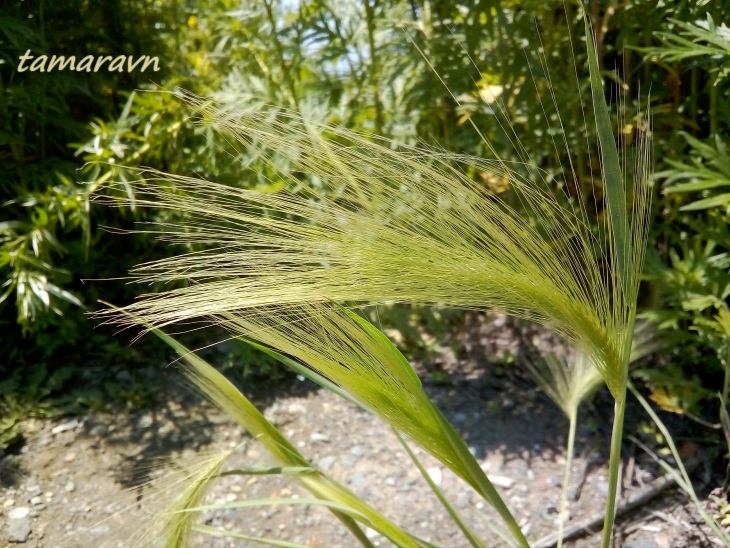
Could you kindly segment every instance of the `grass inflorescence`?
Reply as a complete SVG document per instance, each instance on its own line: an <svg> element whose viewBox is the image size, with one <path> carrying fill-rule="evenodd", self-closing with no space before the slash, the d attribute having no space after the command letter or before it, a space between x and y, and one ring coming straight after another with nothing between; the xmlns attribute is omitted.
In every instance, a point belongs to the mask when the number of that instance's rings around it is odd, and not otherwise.
<svg viewBox="0 0 730 548"><path fill-rule="evenodd" d="M351 311L360 306L412 302L483 310L493 308L548 326L563 337L600 376L580 375L588 381L579 399L604 381L616 401L604 543L607 547L612 529L628 372L640 274L643 266L650 206L651 150L648 131L640 133L634 168L623 166L611 125L591 33L586 23L592 102L599 139L602 174L602 214L596 230L579 193L578 199L564 199L541 176L538 168L532 178L500 158L484 159L422 145L410 146L309 119L295 112L270 105L251 110L179 93L198 114L200 120L228 137L232 151L254 151L267 173L241 173L269 178L270 192L242 190L204 180L146 170L138 181L130 184L136 206L168 210L176 215L150 229L166 241L187 246L188 252L137 267L132 274L139 283L176 284L171 289L149 294L120 311L110 310L101 315L154 328L201 319L226 327L232 335L252 342L381 417L398 432L421 445L471 485L495 507L519 545L528 544L513 516L458 436L423 392L418 378L398 350L377 329ZM212 401L245 424L256 413L213 373L191 375ZM508 181L510 202L480 183L474 172ZM291 466L305 466L279 441L270 448ZM393 540L407 546L415 540L381 525ZM359 511L348 516L357 520L366 515ZM279 438L266 428L262 435ZM573 413L577 402L565 403Z"/></svg>

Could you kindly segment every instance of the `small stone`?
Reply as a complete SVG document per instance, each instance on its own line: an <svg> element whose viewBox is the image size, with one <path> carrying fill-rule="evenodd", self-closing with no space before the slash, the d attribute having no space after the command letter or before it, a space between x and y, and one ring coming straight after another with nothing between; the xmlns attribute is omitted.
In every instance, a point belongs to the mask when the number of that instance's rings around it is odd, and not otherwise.
<svg viewBox="0 0 730 548"><path fill-rule="evenodd" d="M27 516L19 519L10 519L6 526L6 533L8 542L13 543L25 543L29 538L31 531L30 522Z"/></svg>
<svg viewBox="0 0 730 548"><path fill-rule="evenodd" d="M43 504L43 500L42 497L38 496L36 496L31 498L30 503L35 506L37 506Z"/></svg>
<svg viewBox="0 0 730 548"><path fill-rule="evenodd" d="M306 408L300 403L293 402L288 404L285 411L290 414L295 415L302 415L306 413Z"/></svg>
<svg viewBox="0 0 730 548"><path fill-rule="evenodd" d="M517 476L521 477L526 476L529 469L529 466L526 460L518 458L513 460L509 464L510 471L514 472Z"/></svg>
<svg viewBox="0 0 730 548"><path fill-rule="evenodd" d="M443 476L441 469L437 467L431 467L426 470L432 480L436 486L440 486L442 482Z"/></svg>
<svg viewBox="0 0 730 548"><path fill-rule="evenodd" d="M318 432L314 432L316 433L311 434L310 439L311 441L316 442L320 442L329 443L329 437L326 435Z"/></svg>
<svg viewBox="0 0 730 548"><path fill-rule="evenodd" d="M331 469L336 460L336 456L326 456L319 461L318 466L322 471L327 472Z"/></svg>
<svg viewBox="0 0 730 548"><path fill-rule="evenodd" d="M471 506L471 492L461 492L458 496L455 502L455 506L460 509L465 509Z"/></svg>
<svg viewBox="0 0 730 548"><path fill-rule="evenodd" d="M101 437L105 435L107 431L107 427L101 424L99 424L94 426L89 430L89 435L93 437Z"/></svg>
<svg viewBox="0 0 730 548"><path fill-rule="evenodd" d="M110 526L106 524L101 524L88 530L90 534L95 536L108 534L110 530Z"/></svg>
<svg viewBox="0 0 730 548"><path fill-rule="evenodd" d="M466 415L463 413L456 413L453 418L453 423L456 424L461 424L466 422Z"/></svg>
<svg viewBox="0 0 730 548"><path fill-rule="evenodd" d="M29 516L31 510L27 507L19 507L11 510L8 514L8 521L6 527L7 541L13 543L23 543L27 541L31 531Z"/></svg>
<svg viewBox="0 0 730 548"><path fill-rule="evenodd" d="M69 463L73 462L76 458L76 454L74 453L68 453L64 458L64 462Z"/></svg>
<svg viewBox="0 0 730 548"><path fill-rule="evenodd" d="M649 538L645 537L638 537L628 541L624 544L624 548L658 548L657 543L653 540Z"/></svg>
<svg viewBox="0 0 730 548"><path fill-rule="evenodd" d="M30 514L30 509L27 507L19 507L15 508L8 513L9 520L17 520L26 518Z"/></svg>
<svg viewBox="0 0 730 548"><path fill-rule="evenodd" d="M4 501L3 506L4 508L8 508L14 505L15 500L11 498Z"/></svg>
<svg viewBox="0 0 730 548"><path fill-rule="evenodd" d="M137 424L138 427L144 429L144 428L148 428L153 424L154 420L151 414L147 413L138 419Z"/></svg>
<svg viewBox="0 0 730 548"><path fill-rule="evenodd" d="M39 485L38 484L37 478L33 477L29 477L27 481L26 486L25 488L27 493L31 494L36 493L40 493L41 490Z"/></svg>
<svg viewBox="0 0 730 548"><path fill-rule="evenodd" d="M489 475L489 479L495 486L504 488L509 489L514 485L514 481L510 478L502 476Z"/></svg>
<svg viewBox="0 0 730 548"><path fill-rule="evenodd" d="M75 429L82 425L82 421L76 419L72 419L56 426L52 428L51 433L55 435L69 430Z"/></svg>
<svg viewBox="0 0 730 548"><path fill-rule="evenodd" d="M349 479L349 483L354 487L361 488L366 486L367 482L363 474L358 472L352 475Z"/></svg>
<svg viewBox="0 0 730 548"><path fill-rule="evenodd" d="M357 457L361 456L365 454L365 450L363 446L359 445L356 445L351 448L350 452L353 456L357 456Z"/></svg>
<svg viewBox="0 0 730 548"><path fill-rule="evenodd" d="M75 491L76 487L74 482L73 481L69 481L65 484L64 489L65 491L69 493L71 493Z"/></svg>

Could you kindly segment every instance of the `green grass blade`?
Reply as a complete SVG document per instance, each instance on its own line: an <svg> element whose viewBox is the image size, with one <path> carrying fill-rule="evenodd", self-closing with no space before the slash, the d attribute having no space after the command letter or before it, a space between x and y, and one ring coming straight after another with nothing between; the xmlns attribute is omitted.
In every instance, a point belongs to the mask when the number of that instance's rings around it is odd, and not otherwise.
<svg viewBox="0 0 730 548"><path fill-rule="evenodd" d="M150 330L175 350L186 363L183 370L187 376L208 399L237 422L268 449L274 457L288 467L305 468L310 467L309 463L297 450L230 381L204 360L197 356L180 343L160 330L145 324ZM399 546L416 548L417 544L412 537L363 501L349 490L318 470L314 470L311 474L304 473L292 476L306 489L320 500L332 505L332 511L355 536L369 546L370 542L360 527L353 520L349 514L336 507L353 508L362 519L364 524L380 533ZM136 320L129 312L119 311Z"/></svg>
<svg viewBox="0 0 730 548"><path fill-rule="evenodd" d="M298 467L276 466L274 467L258 467L243 469L236 469L228 470L219 474L218 477L222 477L234 475L250 476L263 475L287 475L310 474L316 471L316 469L311 467Z"/></svg>
<svg viewBox="0 0 730 548"><path fill-rule="evenodd" d="M673 476L677 483L690 497L706 523L720 539L724 542L726 546L730 546L730 537L723 527L707 513L704 506L697 496L678 450L669 431L659 417L654 411L646 400L629 381L628 388L652 419L659 429L664 437L677 465L678 471L659 458L645 445L638 440L633 441L643 449L668 473Z"/></svg>
<svg viewBox="0 0 730 548"><path fill-rule="evenodd" d="M584 19L592 98L600 147L602 174L608 209L608 221L611 275L614 281L613 299L618 329L625 331L623 344L619 345L621 350L616 363L608 364L607 370L614 373L609 387L615 399L615 410L611 443L609 469L609 491L607 499L602 546L609 548L614 522L623 429L631 336L636 305L634 296L637 276L636 270L639 256L634 253L632 239L630 235L626 199L626 188L602 83L597 52L588 15L584 12Z"/></svg>
<svg viewBox="0 0 730 548"><path fill-rule="evenodd" d="M420 382L405 358L390 340L369 323L338 305L326 304L292 308L278 307L278 317L263 314L255 319L227 314L225 326L232 332L256 339L259 345L275 350L273 355L285 358L285 364L295 360L297 368L319 383L320 375L349 394L364 407L377 415L397 431L417 443L468 483L496 509L520 545L526 546L526 541L516 521L496 490L457 434L424 392ZM300 369L305 364L307 371Z"/></svg>
<svg viewBox="0 0 730 548"><path fill-rule="evenodd" d="M193 379L196 373L202 373L204 378L201 384L211 398L213 402L219 405L266 446L275 457L295 467L306 467L309 463L288 441L229 381L203 360L191 353L181 344L158 330L153 331L174 348L186 360L194 367ZM342 509L355 508L354 512L366 524L394 542L399 542L404 546L415 546L409 535L371 508L348 490L330 479L318 472L301 476L302 485L320 498L321 505L330 507L346 526L361 540L367 538L359 527L352 520L352 513ZM214 379L215 387L213 391L204 381Z"/></svg>
<svg viewBox="0 0 730 548"><path fill-rule="evenodd" d="M603 88L596 48L587 13L584 17L586 39L588 46L588 58L592 99L600 147L602 172L609 213L609 227L613 244L612 254L615 259L616 276L624 298L629 296L633 278L632 251L632 244L629 235L629 225L626 207L626 190L617 147L610 120L609 112Z"/></svg>
<svg viewBox="0 0 730 548"><path fill-rule="evenodd" d="M179 513L201 512L208 511L226 509L233 509L266 506L274 506L281 505L298 506L302 505L309 506L320 506L333 509L351 516L357 518L363 519L364 517L358 510L347 505L337 502L315 498L276 498L272 499L247 499L228 502L203 505L178 510Z"/></svg>

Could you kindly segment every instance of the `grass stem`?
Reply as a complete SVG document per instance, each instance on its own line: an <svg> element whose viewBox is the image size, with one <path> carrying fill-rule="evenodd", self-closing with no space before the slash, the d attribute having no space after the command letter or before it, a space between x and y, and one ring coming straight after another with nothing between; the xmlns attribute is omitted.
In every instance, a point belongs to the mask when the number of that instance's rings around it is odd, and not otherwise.
<svg viewBox="0 0 730 548"><path fill-rule="evenodd" d="M602 544L602 548L609 548L614 524L619 471L621 460L621 451L624 419L626 400L626 381L624 381L621 388L621 392L615 400L615 413L614 417L611 444L609 465L608 494L604 524Z"/></svg>
<svg viewBox="0 0 730 548"><path fill-rule="evenodd" d="M557 548L562 548L563 542L563 533L568 511L568 493L569 491L574 450L577 421L577 408L570 413L569 436L566 451L566 462L559 508L559 512L558 539Z"/></svg>

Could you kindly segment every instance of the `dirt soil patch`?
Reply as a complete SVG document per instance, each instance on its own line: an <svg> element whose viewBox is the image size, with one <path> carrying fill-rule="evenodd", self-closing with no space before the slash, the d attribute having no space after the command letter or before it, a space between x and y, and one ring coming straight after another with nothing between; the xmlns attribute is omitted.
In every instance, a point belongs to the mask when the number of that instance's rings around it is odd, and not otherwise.
<svg viewBox="0 0 730 548"><path fill-rule="evenodd" d="M0 468L0 546L97 548L126 546L149 521L154 502L152 487L133 488L162 475L207 451L227 447L235 448L226 468L243 468L271 464L265 450L222 414L172 381L178 373L161 367L150 371L169 394L154 406L137 412L100 413L37 424L19 453L2 457ZM567 420L522 374L492 374L489 356L504 355L505 348L520 361L520 345L509 324L498 317L485 320L462 341L462 352L444 349L440 367L449 374L443 382L430 382L427 372L421 371L426 391L462 435L487 474L492 478L531 541L555 532L564 462ZM342 482L384 514L417 536L447 548L468 546L387 426L372 416L306 381L292 380L276 388L276 395L251 387L243 389L312 463ZM357 543L329 512L319 507L282 505L204 513L202 523L256 536L273 537L317 548L357 547ZM693 504L674 486L619 520L615 545L630 548L677 548L714 546ZM599 421L597 427L580 427L571 489L570 524L602 513L607 493L607 428ZM472 490L439 463L417 450L429 473L488 546L505 545L489 527L500 520ZM291 481L278 476L228 476L217 482L208 495L207 502L308 496ZM660 475L656 464L627 440L623 482L624 497L640 491ZM255 546L246 542L216 537L195 537L195 547ZM566 546L586 547L599 545L598 527ZM598 398L593 413L610 413L608 398ZM373 531L367 532L376 546L390 545ZM711 482L703 463L695 473Z"/></svg>

